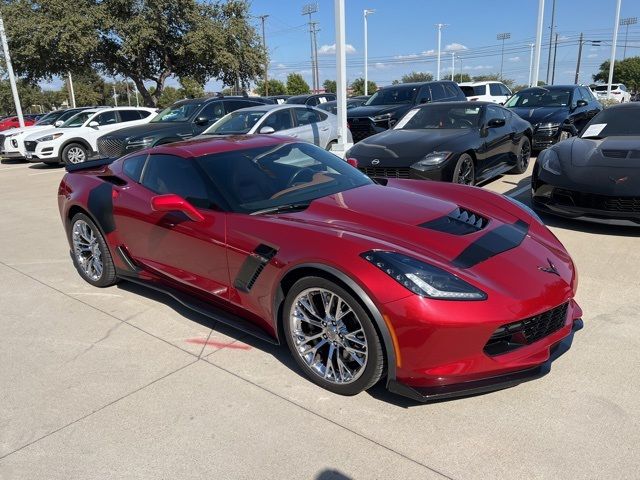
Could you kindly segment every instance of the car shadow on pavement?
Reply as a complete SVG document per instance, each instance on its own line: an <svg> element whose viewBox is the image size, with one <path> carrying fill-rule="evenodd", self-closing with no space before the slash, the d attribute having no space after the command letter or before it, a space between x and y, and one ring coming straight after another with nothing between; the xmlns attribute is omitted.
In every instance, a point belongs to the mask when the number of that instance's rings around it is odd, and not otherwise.
<svg viewBox="0 0 640 480"><path fill-rule="evenodd" d="M315 480L352 480L352 478L334 469L326 469L319 473L315 478Z"/></svg>
<svg viewBox="0 0 640 480"><path fill-rule="evenodd" d="M64 164L60 164L40 163L33 163L28 167L29 169L40 170L47 170L60 169L64 167Z"/></svg>
<svg viewBox="0 0 640 480"><path fill-rule="evenodd" d="M0 162L2 164L13 165L27 163L27 161L22 159L11 159L7 158L5 159L1 159Z"/></svg>

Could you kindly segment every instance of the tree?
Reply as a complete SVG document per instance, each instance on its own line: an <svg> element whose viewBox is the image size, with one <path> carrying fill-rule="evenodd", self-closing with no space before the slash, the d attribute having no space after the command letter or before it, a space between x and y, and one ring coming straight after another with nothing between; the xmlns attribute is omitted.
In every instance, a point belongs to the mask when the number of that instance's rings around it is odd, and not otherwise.
<svg viewBox="0 0 640 480"><path fill-rule="evenodd" d="M424 82L433 80L433 74L426 72L419 72L413 71L412 73L406 74L401 77L401 83Z"/></svg>
<svg viewBox="0 0 640 480"><path fill-rule="evenodd" d="M337 93L337 85L335 80L330 80L328 79L323 82L323 87L327 93Z"/></svg>
<svg viewBox="0 0 640 480"><path fill-rule="evenodd" d="M505 78L501 78L499 74L487 74L485 75L480 75L472 77L472 81L476 82L485 81L499 81L503 83L507 86L511 88L515 83L514 79Z"/></svg>
<svg viewBox="0 0 640 480"><path fill-rule="evenodd" d="M209 78L216 78L226 84L235 84L237 80L243 85L262 73L266 58L260 39L250 21L249 6L246 0L229 0L224 3L213 3L194 0L147 0L143 2L126 0L78 0L74 2L63 0L24 0L3 3L3 12L11 44L12 55L17 73L31 80L50 78L55 75L65 76L68 71L75 73L94 68L107 75L132 79L147 106L155 106L161 96L168 77L191 78L203 86ZM153 83L153 88L146 87L149 82Z"/></svg>
<svg viewBox="0 0 640 480"><path fill-rule="evenodd" d="M180 86L181 84L180 92L184 98L197 98L205 96L204 84L195 79L190 77L185 77L180 79Z"/></svg>
<svg viewBox="0 0 640 480"><path fill-rule="evenodd" d="M459 83L468 82L472 81L471 80L471 78L468 74L464 73L459 73L454 75L454 80Z"/></svg>
<svg viewBox="0 0 640 480"><path fill-rule="evenodd" d="M286 88L288 94L292 95L309 94L310 90L309 86L301 75L297 73L292 73L287 76Z"/></svg>
<svg viewBox="0 0 640 480"><path fill-rule="evenodd" d="M283 95L287 93L287 88L285 84L279 80L275 79L269 79L268 84L268 95ZM259 80L256 82L256 86L255 90L257 94L263 96L267 94L266 93L263 80Z"/></svg>
<svg viewBox="0 0 640 480"><path fill-rule="evenodd" d="M351 93L353 96L364 95L364 78L357 78L350 84ZM372 81L367 81L368 89L368 94L372 94L376 92L378 88L376 83Z"/></svg>
<svg viewBox="0 0 640 480"><path fill-rule="evenodd" d="M109 92L108 87L103 78L93 69L87 69L85 72L79 73L72 76L74 91L76 102L76 106L90 106L107 105L111 96L111 92ZM68 77L65 77L64 86L64 91L69 92L68 81Z"/></svg>
<svg viewBox="0 0 640 480"><path fill-rule="evenodd" d="M160 108L165 108L169 106L179 100L186 98L180 89L174 87L168 86L164 88L162 93L158 101L157 106Z"/></svg>
<svg viewBox="0 0 640 480"><path fill-rule="evenodd" d="M623 83L630 90L637 90L640 86L640 57L630 57L620 61L616 61L614 65L613 80L614 83ZM598 72L593 77L594 81L608 82L609 68L610 66L609 61L605 61L601 65Z"/></svg>

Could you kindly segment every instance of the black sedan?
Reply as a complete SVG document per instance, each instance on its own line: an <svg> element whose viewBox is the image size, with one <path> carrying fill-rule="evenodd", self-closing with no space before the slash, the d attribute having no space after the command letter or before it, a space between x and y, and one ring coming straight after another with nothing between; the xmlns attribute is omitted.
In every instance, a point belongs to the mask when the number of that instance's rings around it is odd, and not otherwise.
<svg viewBox="0 0 640 480"><path fill-rule="evenodd" d="M352 164L356 164L361 171L372 177L384 177L440 180L472 185L509 171L520 174L526 170L530 159L532 128L530 124L502 107L489 102L444 102L424 105L409 110L392 129L367 138L352 147L346 155Z"/></svg>
<svg viewBox="0 0 640 480"><path fill-rule="evenodd" d="M602 223L640 226L640 105L636 103L626 103L610 107L595 116L577 137L567 140L541 152L535 165L532 177L532 205L537 210L562 216Z"/></svg>
<svg viewBox="0 0 640 480"><path fill-rule="evenodd" d="M357 96L359 97L348 98L346 101L346 106L347 110L358 107L362 106L368 100L369 96ZM331 113L337 114L337 100L334 100L319 104L316 108L318 108Z"/></svg>
<svg viewBox="0 0 640 480"><path fill-rule="evenodd" d="M588 87L573 85L551 85L553 86L535 87L522 90L514 95L505 103L505 107L509 109L533 125L534 131L532 146L536 150L541 150L577 134L592 118L602 110L602 106Z"/></svg>

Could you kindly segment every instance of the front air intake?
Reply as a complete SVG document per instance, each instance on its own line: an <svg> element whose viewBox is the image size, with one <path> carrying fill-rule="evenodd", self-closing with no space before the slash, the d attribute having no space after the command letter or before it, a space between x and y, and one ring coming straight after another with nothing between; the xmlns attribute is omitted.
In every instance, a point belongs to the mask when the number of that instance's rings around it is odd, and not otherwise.
<svg viewBox="0 0 640 480"><path fill-rule="evenodd" d="M421 227L455 235L464 235L482 230L486 227L489 221L485 217L466 209L459 207L447 215L419 225Z"/></svg>

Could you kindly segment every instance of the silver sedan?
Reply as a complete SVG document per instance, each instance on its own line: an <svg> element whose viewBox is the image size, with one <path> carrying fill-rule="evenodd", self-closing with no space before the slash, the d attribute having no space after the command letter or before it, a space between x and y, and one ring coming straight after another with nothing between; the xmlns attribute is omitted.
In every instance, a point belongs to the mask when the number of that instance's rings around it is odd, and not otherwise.
<svg viewBox="0 0 640 480"><path fill-rule="evenodd" d="M202 135L267 134L275 133L292 137L312 143L328 150L337 142L337 116L315 108L302 105L287 104L279 105L264 105L246 108L235 111L226 115L204 131ZM348 141L352 142L351 133L347 131Z"/></svg>

